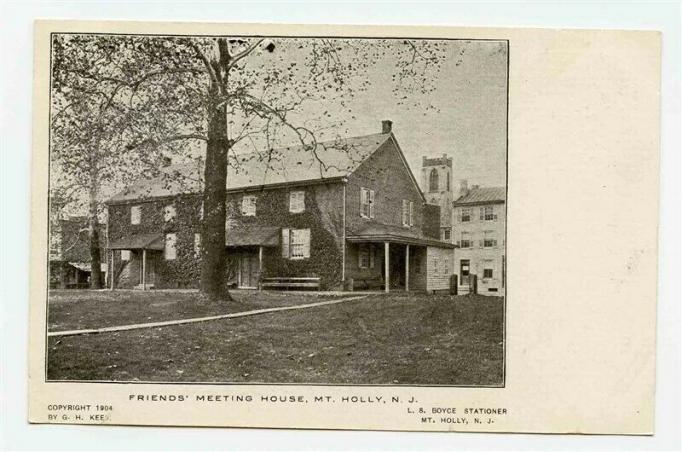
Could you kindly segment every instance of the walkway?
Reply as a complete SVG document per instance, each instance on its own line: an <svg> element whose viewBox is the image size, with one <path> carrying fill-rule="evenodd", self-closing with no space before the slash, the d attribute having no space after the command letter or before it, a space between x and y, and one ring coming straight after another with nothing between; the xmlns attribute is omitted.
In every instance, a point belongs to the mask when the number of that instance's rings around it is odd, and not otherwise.
<svg viewBox="0 0 682 452"><path fill-rule="evenodd" d="M113 332L178 325L202 322L214 320L243 317L281 311L311 308L313 307L337 304L366 298L369 295L362 295L333 300L290 306L260 309L220 315L196 318L156 322L109 327L105 327L97 329L89 329L62 331L56 331L48 332L48 337L67 336Z"/></svg>

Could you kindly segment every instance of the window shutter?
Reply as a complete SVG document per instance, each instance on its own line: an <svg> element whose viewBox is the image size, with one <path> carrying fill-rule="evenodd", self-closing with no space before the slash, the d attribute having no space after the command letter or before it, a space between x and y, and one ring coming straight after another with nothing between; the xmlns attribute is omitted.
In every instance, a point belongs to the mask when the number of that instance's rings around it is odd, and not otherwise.
<svg viewBox="0 0 682 452"><path fill-rule="evenodd" d="M368 203L368 193L367 189L363 188L361 188L360 193L360 214L361 218L366 216L364 212L364 205Z"/></svg>
<svg viewBox="0 0 682 452"><path fill-rule="evenodd" d="M483 241L481 240L479 240L479 247L483 247Z"/></svg>
<svg viewBox="0 0 682 452"><path fill-rule="evenodd" d="M370 218L374 218L374 202L375 198L374 193L375 195L374 190L369 190L369 211L370 215L369 216Z"/></svg>
<svg viewBox="0 0 682 452"><path fill-rule="evenodd" d="M409 225L412 226L414 225L414 204L411 200L409 203Z"/></svg>
<svg viewBox="0 0 682 452"><path fill-rule="evenodd" d="M303 257L305 258L309 258L310 256L310 246L311 242L310 237L310 229L302 229L304 230L300 230L301 238L301 240L303 244Z"/></svg>
<svg viewBox="0 0 682 452"><path fill-rule="evenodd" d="M282 232L282 257L285 258L289 258L289 235L290 237L289 229L283 227Z"/></svg>
<svg viewBox="0 0 682 452"><path fill-rule="evenodd" d="M485 210L482 206L479 210L480 214L480 220L484 220Z"/></svg>

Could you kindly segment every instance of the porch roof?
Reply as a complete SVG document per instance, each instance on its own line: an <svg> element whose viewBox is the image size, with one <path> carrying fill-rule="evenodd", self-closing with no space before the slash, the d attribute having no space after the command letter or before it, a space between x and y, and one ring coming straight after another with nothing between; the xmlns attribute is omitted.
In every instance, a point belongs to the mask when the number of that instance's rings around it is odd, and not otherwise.
<svg viewBox="0 0 682 452"><path fill-rule="evenodd" d="M109 244L108 248L113 250L117 249L130 250L142 249L155 250L164 250L164 242L162 234L156 233L151 234L142 234L134 235L117 240Z"/></svg>
<svg viewBox="0 0 682 452"><path fill-rule="evenodd" d="M433 246L443 248L455 248L454 244L427 237L420 233L408 228L403 228L396 226L377 224L372 224L356 232L347 235L346 240L353 243L374 242L386 242L406 244L422 246Z"/></svg>
<svg viewBox="0 0 682 452"><path fill-rule="evenodd" d="M226 232L226 247L255 246L274 247L279 244L279 228L275 227L250 227L248 228L240 228L228 229Z"/></svg>

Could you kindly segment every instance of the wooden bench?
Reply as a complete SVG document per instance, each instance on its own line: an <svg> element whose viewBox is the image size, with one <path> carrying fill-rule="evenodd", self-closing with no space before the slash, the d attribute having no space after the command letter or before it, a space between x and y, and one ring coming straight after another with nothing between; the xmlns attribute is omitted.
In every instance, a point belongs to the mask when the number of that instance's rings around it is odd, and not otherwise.
<svg viewBox="0 0 682 452"><path fill-rule="evenodd" d="M353 290L381 290L385 288L383 279L378 277L371 277L369 278L353 278Z"/></svg>
<svg viewBox="0 0 682 452"><path fill-rule="evenodd" d="M269 278L262 278L261 283L261 289L274 289L276 288L285 289L299 288L302 289L320 289L320 277L271 277Z"/></svg>

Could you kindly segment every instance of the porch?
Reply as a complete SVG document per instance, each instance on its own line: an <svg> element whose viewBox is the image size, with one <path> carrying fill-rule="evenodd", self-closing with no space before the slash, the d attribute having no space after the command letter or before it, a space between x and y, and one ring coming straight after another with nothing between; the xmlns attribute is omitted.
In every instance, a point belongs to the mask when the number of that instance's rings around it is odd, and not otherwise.
<svg viewBox="0 0 682 452"><path fill-rule="evenodd" d="M418 235L409 229L382 225L372 225L355 234L347 235L343 280L352 282L353 290L357 287L356 281L381 280L381 289L388 294L391 290L406 291L427 291L447 288L451 267L449 263L454 245ZM361 284L360 289L367 288Z"/></svg>
<svg viewBox="0 0 682 452"><path fill-rule="evenodd" d="M137 289L146 290L154 287L156 280L156 262L164 251L164 239L162 234L140 234L113 241L108 247L108 265L111 270L108 284L112 290L116 287L117 279L124 279L127 285ZM120 251L119 266L119 272L116 265L115 251Z"/></svg>
<svg viewBox="0 0 682 452"><path fill-rule="evenodd" d="M273 227L252 227L247 229L230 229L226 231L226 245L230 262L228 276L228 284L241 289L260 289L261 276L264 270L264 256L279 245L279 228Z"/></svg>

